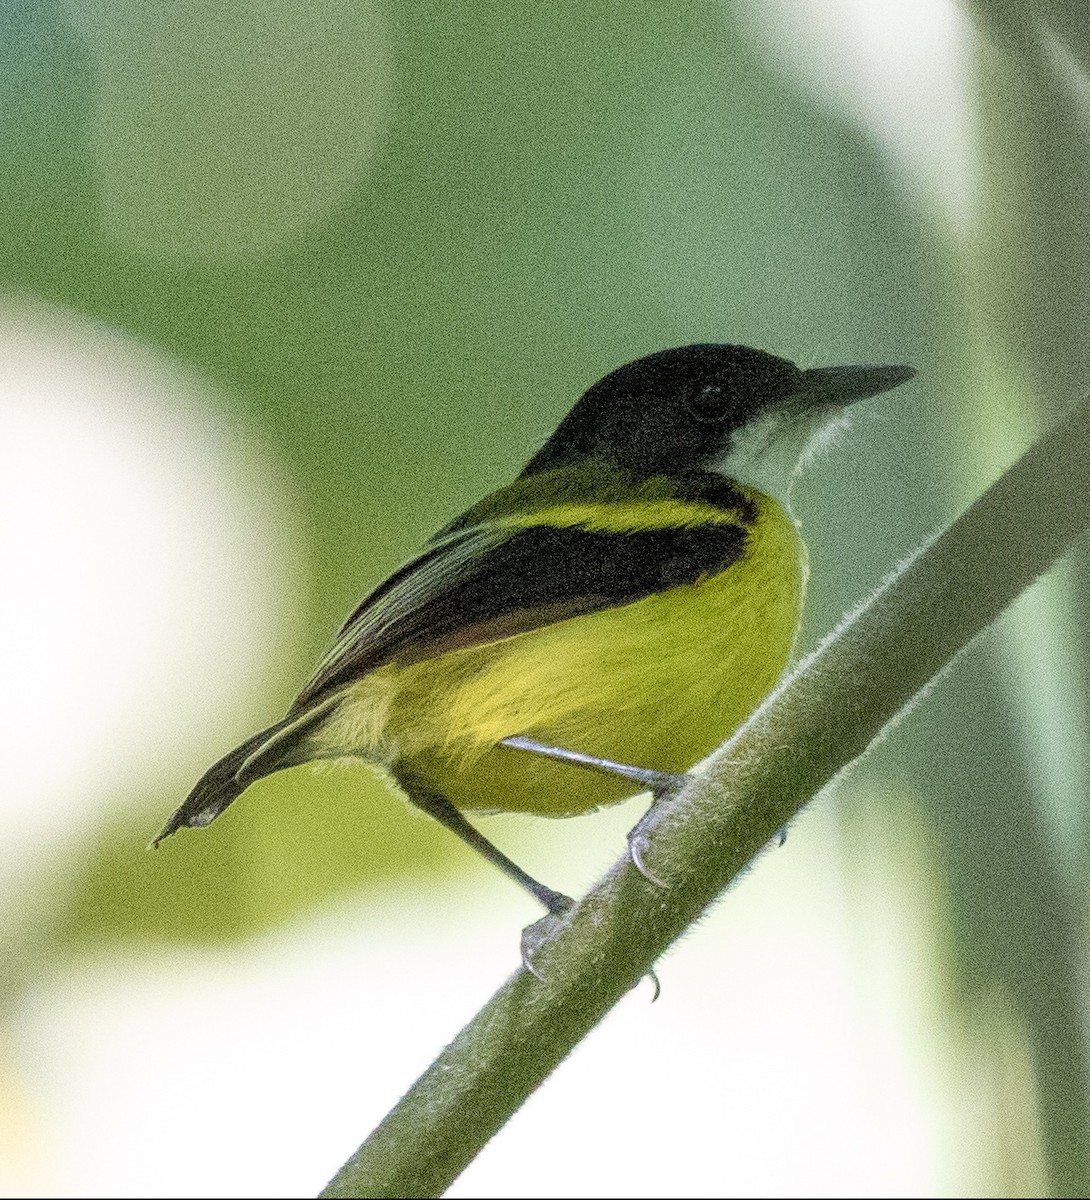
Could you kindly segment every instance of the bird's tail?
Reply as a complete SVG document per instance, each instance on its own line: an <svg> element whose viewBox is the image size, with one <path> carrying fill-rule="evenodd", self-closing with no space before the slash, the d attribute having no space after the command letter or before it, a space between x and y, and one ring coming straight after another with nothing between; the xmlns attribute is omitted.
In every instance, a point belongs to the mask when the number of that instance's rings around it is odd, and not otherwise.
<svg viewBox="0 0 1090 1200"><path fill-rule="evenodd" d="M207 826L232 803L248 784L242 784L235 778L244 762L278 731L277 725L252 736L218 761L204 773L183 803L175 810L162 830L150 845L153 849L181 827Z"/></svg>
<svg viewBox="0 0 1090 1200"><path fill-rule="evenodd" d="M256 779L308 760L312 756L306 753L305 736L339 698L334 696L302 713L293 712L281 721L252 736L218 761L204 773L183 803L174 812L159 835L152 841L151 848L156 848L165 839L182 827L201 827L210 824Z"/></svg>

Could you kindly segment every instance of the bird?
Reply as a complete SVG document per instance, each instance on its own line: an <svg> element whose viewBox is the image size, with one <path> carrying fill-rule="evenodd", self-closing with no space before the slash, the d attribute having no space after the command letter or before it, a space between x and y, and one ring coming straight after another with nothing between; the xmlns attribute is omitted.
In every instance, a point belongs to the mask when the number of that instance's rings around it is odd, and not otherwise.
<svg viewBox="0 0 1090 1200"><path fill-rule="evenodd" d="M586 813L648 789L657 796L734 731L773 688L790 660L799 627L808 573L808 554L790 504L793 483L809 452L854 402L894 388L916 375L912 367L871 365L801 368L784 358L740 344L699 343L652 352L610 372L586 391L513 481L484 497L429 538L422 550L372 590L347 618L334 644L282 719L250 737L210 767L166 823L154 847L181 828L207 826L255 781L292 766L324 760L363 759L412 805L438 820L558 916L573 902L529 875L482 834L466 813L517 812L560 817Z"/></svg>

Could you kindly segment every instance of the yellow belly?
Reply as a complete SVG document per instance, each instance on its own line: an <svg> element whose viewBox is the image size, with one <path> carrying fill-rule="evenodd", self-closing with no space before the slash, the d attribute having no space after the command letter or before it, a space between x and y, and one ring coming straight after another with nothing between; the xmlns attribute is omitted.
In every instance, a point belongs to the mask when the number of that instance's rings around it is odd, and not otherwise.
<svg viewBox="0 0 1090 1200"><path fill-rule="evenodd" d="M696 585L677 587L630 604L563 621L531 632L403 667L385 666L353 685L313 739L316 753L360 755L385 766L401 765L460 809L572 815L623 799L635 790L624 780L496 745L504 737L521 734L547 743L645 767L677 772L689 768L734 730L773 687L789 658L799 623L807 570L805 549L795 524L774 499L754 494L758 514L742 558L726 570Z"/></svg>

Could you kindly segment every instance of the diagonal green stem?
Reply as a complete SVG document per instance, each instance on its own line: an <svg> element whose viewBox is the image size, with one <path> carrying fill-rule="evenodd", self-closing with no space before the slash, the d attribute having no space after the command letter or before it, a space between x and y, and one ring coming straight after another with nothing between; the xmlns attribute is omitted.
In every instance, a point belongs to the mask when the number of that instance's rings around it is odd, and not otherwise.
<svg viewBox="0 0 1090 1200"><path fill-rule="evenodd" d="M860 754L915 700L969 642L1060 555L1090 522L1090 404L1082 404L1030 450L950 527L903 566L798 668L714 756L705 774L656 807L647 823L646 865L666 887L656 888L623 857L558 925L558 933L534 954L541 980L522 969L512 976L445 1050L331 1181L323 1197L439 1196L529 1095L804 804Z"/></svg>

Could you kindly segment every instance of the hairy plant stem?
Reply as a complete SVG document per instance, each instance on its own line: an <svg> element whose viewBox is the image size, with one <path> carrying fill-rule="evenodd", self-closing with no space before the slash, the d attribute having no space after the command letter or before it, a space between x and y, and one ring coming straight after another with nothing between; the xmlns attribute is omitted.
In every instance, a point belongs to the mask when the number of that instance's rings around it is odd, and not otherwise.
<svg viewBox="0 0 1090 1200"><path fill-rule="evenodd" d="M557 921L557 932L535 952L534 965L541 978L519 969L419 1079L321 1193L328 1197L438 1197L530 1094L809 799L863 752L928 686L969 642L1060 555L1090 522L1090 404L1081 404L1030 450L942 534L918 552L809 656L712 757L705 772L654 808L642 827L648 838L641 857L663 888L650 883L624 855L570 913Z"/></svg>

